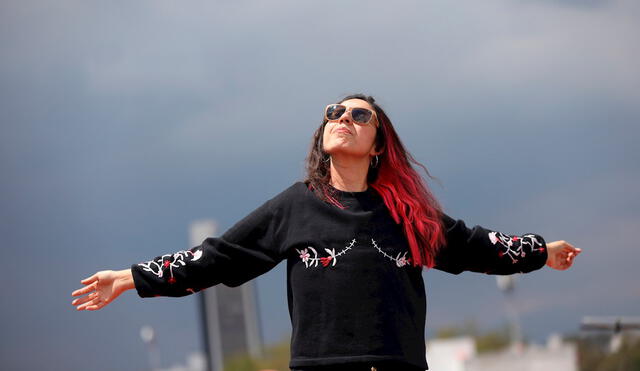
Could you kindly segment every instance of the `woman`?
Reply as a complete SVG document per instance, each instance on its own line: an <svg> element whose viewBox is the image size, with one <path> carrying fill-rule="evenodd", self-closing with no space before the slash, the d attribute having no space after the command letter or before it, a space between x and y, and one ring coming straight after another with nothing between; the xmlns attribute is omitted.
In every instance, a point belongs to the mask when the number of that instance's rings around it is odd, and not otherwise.
<svg viewBox="0 0 640 371"><path fill-rule="evenodd" d="M217 238L209 238L190 250L163 255L120 271L101 271L80 282L86 286L73 292L72 296L87 295L71 302L80 310L100 310L126 290L135 289L140 297L189 295L219 283L235 287L266 272L283 260L287 259L287 284L289 311L292 323L291 370L424 370L428 368L425 356L426 297L422 276L422 267L438 269L455 274L467 271L500 275L531 272L547 265L560 271L569 268L581 250L564 241L547 242L538 234L508 235L478 226L467 228L464 222L446 215L410 162L420 166L404 148L388 117L369 95L354 94L326 107L323 122L315 133L307 160L307 177L304 182L297 182L259 207Z"/></svg>

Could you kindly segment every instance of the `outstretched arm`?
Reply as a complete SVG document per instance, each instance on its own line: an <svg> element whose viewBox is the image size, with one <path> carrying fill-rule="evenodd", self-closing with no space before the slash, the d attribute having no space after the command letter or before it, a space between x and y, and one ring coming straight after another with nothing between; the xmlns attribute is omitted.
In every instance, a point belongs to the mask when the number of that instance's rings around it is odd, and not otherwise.
<svg viewBox="0 0 640 371"><path fill-rule="evenodd" d="M445 230L446 243L436 255L436 264L434 268L455 274L467 271L498 275L508 275L516 273L527 273L542 268L545 264L555 269L566 269L570 267L575 257L580 251L564 241L556 241L547 244L545 240L541 235L530 233L519 235L511 235L477 225L471 228L467 227L464 221L443 214L442 219Z"/></svg>
<svg viewBox="0 0 640 371"><path fill-rule="evenodd" d="M279 227L281 218L272 207L271 200L266 202L225 232L222 236L206 238L201 245L185 250L159 256L151 260L133 264L130 269L119 271L104 270L80 282L88 286L73 292L71 296L87 295L72 302L80 310L93 310L100 309L115 299L124 291L135 288L137 293L141 297L165 296L178 297L189 295L211 286L221 283L231 287L235 287L268 271L285 258L275 234Z"/></svg>

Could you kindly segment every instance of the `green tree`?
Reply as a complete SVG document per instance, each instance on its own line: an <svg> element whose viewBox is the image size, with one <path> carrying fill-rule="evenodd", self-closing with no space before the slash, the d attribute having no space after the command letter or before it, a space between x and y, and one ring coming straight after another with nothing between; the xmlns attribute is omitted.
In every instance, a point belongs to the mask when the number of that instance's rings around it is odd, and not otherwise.
<svg viewBox="0 0 640 371"><path fill-rule="evenodd" d="M258 358L254 358L245 353L236 354L227 358L224 363L224 371L253 371L269 369L272 370L285 371L289 370L290 351L289 347L290 343L290 339L288 337L279 342L266 346L263 351L263 356Z"/></svg>
<svg viewBox="0 0 640 371"><path fill-rule="evenodd" d="M611 333L596 333L587 335L574 334L566 337L565 340L576 344L578 351L578 362L580 371L636 371L640 370L640 342L637 336L633 336L629 334L624 335L621 346L616 352L612 353L608 351L609 344L611 337Z"/></svg>

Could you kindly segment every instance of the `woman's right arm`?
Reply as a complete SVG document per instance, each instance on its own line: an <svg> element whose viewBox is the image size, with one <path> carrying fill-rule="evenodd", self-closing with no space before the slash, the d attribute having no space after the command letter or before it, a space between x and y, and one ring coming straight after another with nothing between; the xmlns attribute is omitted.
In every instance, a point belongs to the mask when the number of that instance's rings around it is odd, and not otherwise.
<svg viewBox="0 0 640 371"><path fill-rule="evenodd" d="M201 245L189 249L162 255L148 261L132 264L130 269L118 271L101 271L80 282L88 286L73 292L71 296L88 295L75 300L71 303L78 306L78 310L95 310L103 307L112 301L123 292L135 288L139 297L151 297L160 296L179 297L189 295L211 286L221 283L231 287L237 286L272 269L285 257L275 236L281 229L282 212L272 210L271 200L266 202L234 225L221 236L206 238Z"/></svg>

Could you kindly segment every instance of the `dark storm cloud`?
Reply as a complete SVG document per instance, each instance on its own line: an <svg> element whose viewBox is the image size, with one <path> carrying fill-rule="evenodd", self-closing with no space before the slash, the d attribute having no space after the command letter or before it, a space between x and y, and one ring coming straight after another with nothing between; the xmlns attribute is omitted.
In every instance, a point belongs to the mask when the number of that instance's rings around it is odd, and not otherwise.
<svg viewBox="0 0 640 371"><path fill-rule="evenodd" d="M166 365L183 361L185 354L199 346L194 299L143 301L132 295L97 313L74 313L68 296L85 276L99 269L121 269L142 259L185 248L188 222L201 217L213 217L227 227L299 176L312 132L320 122L322 106L354 90L374 95L390 115L408 149L446 185L432 185L449 212L469 222L499 228L511 233L532 232L573 242L585 250L580 263L570 274L542 271L523 279L523 309L531 319L526 329L541 340L552 330L574 330L576 318L606 297L613 315L638 307L625 283L634 279L630 263L640 258L631 247L640 216L634 203L639 171L635 139L640 136L640 88L637 1L532 1L446 2L299 3L290 1L194 2L187 5L170 1L112 2L61 1L55 3L4 1L0 13L0 110L2 114L0 142L0 232L13 257L4 274L12 281L1 292L13 300L1 309L3 335L2 358L10 369L34 369L54 362L72 370L86 365L82 352L92 352L95 369L141 369L146 361L138 335L140 325L152 323L163 336L160 343ZM427 273L431 295L429 328L471 315L462 301L479 299L473 285L480 284L488 295L496 290L492 277ZM259 279L261 309L284 314L263 324L269 342L288 332L282 267ZM573 304L558 303L559 294L581 285L593 273L599 277L595 296L580 288ZM97 355L89 338L105 344L105 351ZM561 310L564 315L549 323L550 313ZM52 350L31 358L32 348ZM480 312L497 318L489 306Z"/></svg>

